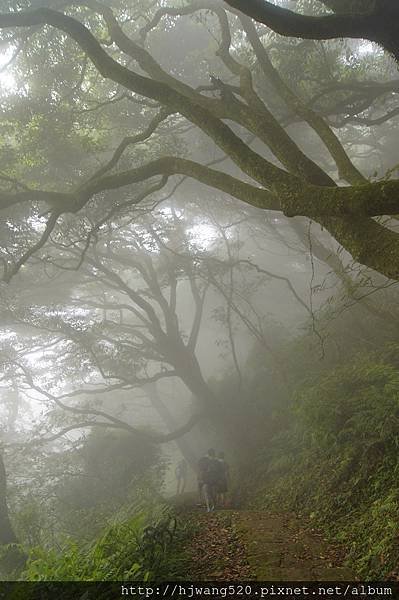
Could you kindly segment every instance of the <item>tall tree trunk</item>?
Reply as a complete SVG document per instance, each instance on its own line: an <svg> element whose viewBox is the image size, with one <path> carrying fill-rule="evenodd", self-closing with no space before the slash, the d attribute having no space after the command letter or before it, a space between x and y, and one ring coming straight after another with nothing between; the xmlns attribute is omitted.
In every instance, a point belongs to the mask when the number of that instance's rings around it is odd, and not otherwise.
<svg viewBox="0 0 399 600"><path fill-rule="evenodd" d="M145 386L146 391L153 407L158 413L168 428L170 432L175 431L178 427L174 418L169 409L160 397L156 383L152 383ZM196 455L188 441L183 436L174 440L182 455L193 468L196 468L197 459Z"/></svg>

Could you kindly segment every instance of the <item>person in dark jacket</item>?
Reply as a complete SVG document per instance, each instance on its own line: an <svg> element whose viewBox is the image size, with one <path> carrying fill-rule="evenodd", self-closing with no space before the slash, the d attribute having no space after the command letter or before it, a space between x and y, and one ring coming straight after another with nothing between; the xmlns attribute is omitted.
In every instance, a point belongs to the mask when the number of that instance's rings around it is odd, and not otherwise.
<svg viewBox="0 0 399 600"><path fill-rule="evenodd" d="M220 470L219 461L217 460L215 450L211 447L206 455L200 458L198 462L198 481L200 496L204 499L207 510L208 513L215 509L216 504L217 488Z"/></svg>

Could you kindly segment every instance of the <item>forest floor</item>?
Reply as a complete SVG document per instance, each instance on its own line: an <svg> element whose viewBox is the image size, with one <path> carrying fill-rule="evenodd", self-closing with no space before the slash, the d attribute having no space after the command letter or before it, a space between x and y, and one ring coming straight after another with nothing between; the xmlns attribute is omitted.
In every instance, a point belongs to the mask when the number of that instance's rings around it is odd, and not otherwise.
<svg viewBox="0 0 399 600"><path fill-rule="evenodd" d="M339 581L356 579L353 573L343 565L344 557L341 551L327 542L320 533L303 524L298 518L291 514L244 510L220 510L212 513L195 512L190 515L195 523L195 532L187 551L191 560L190 579L214 581Z"/></svg>

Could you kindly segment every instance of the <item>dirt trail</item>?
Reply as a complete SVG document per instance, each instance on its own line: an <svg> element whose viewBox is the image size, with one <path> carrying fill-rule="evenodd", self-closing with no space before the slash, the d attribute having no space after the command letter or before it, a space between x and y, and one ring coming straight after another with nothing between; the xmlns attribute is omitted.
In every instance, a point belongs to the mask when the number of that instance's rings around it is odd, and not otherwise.
<svg viewBox="0 0 399 600"><path fill-rule="evenodd" d="M299 520L292 515L255 511L219 511L209 514L203 513L197 514L197 531L189 548L193 566L191 576L195 580L218 580L241 581L249 580L270 581L334 581L353 580L355 575L342 565L343 559L337 549L329 544L316 532L305 529Z"/></svg>

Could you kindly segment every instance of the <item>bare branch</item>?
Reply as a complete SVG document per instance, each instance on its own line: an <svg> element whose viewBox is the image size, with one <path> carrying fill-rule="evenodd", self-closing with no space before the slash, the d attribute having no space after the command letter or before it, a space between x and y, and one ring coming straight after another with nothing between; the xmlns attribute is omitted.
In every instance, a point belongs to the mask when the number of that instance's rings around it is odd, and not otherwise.
<svg viewBox="0 0 399 600"><path fill-rule="evenodd" d="M5 271L3 275L3 280L8 283L9 283L11 279L29 259L31 257L40 249L43 247L48 240L55 226L60 215L60 212L53 211L48 220L44 231L39 241L26 251L18 261L12 266L8 265L6 266Z"/></svg>

